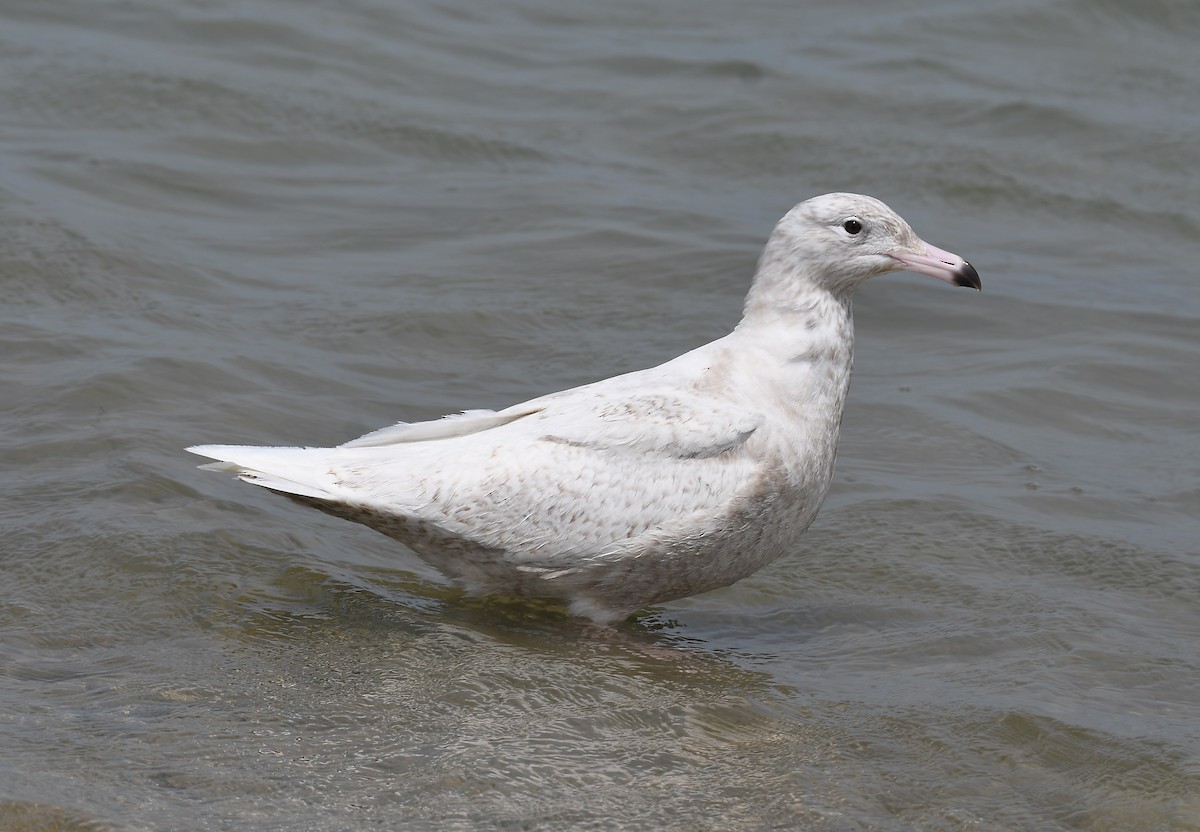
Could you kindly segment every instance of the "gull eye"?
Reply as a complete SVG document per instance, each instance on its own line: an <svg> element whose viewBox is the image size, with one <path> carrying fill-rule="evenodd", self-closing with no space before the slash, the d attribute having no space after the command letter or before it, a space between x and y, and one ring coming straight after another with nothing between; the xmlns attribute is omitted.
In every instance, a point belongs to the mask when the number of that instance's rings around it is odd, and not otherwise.
<svg viewBox="0 0 1200 832"><path fill-rule="evenodd" d="M852 217L845 220L842 225L843 229L848 233L852 235L857 235L862 231L863 227L862 223L857 219Z"/></svg>

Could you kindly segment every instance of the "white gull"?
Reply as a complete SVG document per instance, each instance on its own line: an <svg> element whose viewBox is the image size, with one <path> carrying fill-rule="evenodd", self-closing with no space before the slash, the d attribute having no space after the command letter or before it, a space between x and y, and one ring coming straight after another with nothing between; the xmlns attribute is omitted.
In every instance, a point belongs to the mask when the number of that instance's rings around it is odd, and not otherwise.
<svg viewBox="0 0 1200 832"><path fill-rule="evenodd" d="M729 334L662 365L547 395L499 411L475 410L429 422L396 424L333 448L202 445L187 450L220 461L202 467L226 472L331 514L364 524L402 542L473 595L493 594L561 599L574 614L605 623L652 605L733 584L794 549L828 493L851 371L853 342L852 293L862 281L888 272L906 269L979 290L978 272L962 258L924 243L886 204L867 196L836 192L804 201L781 218L763 250L740 324Z"/></svg>

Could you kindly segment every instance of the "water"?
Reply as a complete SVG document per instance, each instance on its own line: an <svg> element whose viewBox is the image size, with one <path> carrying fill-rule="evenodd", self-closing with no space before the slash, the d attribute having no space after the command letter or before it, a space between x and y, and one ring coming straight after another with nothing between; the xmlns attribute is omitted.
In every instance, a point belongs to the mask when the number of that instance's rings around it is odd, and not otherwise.
<svg viewBox="0 0 1200 832"><path fill-rule="evenodd" d="M0 622L0 827L16 829L483 829L1200 830L1200 614L1200 478L1197 461L1200 102L1200 5L1126 0L975 4L620 2L389 3L355 0L326 8L266 0L10 3L0 12L0 248L3 474ZM388 539L194 469L182 446L202 441L331 444L389 422L511 402L664 360L723 333L735 322L758 250L776 218L799 199L833 189L869 192L890 202L930 241L971 258L985 281L982 296L900 274L866 285L857 300L858 354L834 491L801 550L737 586L654 610L627 631L681 657L670 662L585 636L554 608L464 600Z"/></svg>

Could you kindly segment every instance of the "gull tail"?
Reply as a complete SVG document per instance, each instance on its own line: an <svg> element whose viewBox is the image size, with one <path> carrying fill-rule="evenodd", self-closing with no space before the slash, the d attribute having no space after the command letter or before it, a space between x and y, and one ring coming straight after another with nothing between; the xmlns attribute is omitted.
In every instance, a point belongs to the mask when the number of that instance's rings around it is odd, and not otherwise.
<svg viewBox="0 0 1200 832"><path fill-rule="evenodd" d="M340 499L337 484L328 466L323 463L324 449L312 448L223 445L201 445L189 447L187 451L219 461L200 466L201 469L233 473L238 479L275 491L322 501L336 501Z"/></svg>

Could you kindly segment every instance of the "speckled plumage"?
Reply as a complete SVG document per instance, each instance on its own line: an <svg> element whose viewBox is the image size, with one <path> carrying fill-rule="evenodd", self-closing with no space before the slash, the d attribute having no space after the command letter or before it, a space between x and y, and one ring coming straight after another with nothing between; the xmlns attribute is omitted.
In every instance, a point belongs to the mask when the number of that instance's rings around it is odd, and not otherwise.
<svg viewBox="0 0 1200 832"><path fill-rule="evenodd" d="M599 621L613 620L649 605L732 584L791 550L815 516L831 482L841 416L850 380L853 347L852 292L867 277L906 268L979 289L978 275L966 261L923 243L902 219L876 199L850 194L830 194L801 203L781 219L764 249L742 320L731 334L659 366L552 394L499 411L471 411L436 421L392 426L334 448L199 446L188 450L221 461L208 465L330 513L369 526L402 542L472 593L561 598L574 613Z"/></svg>

